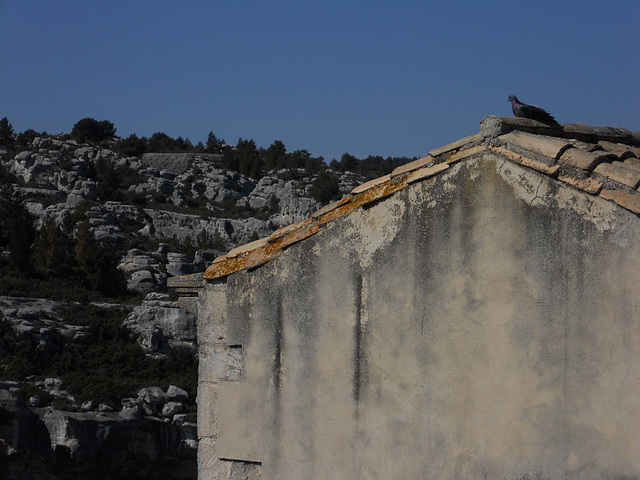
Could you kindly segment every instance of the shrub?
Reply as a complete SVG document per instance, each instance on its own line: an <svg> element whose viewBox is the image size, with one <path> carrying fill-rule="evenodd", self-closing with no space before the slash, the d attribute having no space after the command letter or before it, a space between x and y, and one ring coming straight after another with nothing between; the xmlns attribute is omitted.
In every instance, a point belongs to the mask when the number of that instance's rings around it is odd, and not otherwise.
<svg viewBox="0 0 640 480"><path fill-rule="evenodd" d="M71 136L79 142L88 142L99 143L114 136L116 132L114 124L106 120L100 121L88 117L82 119L75 124L71 132Z"/></svg>
<svg viewBox="0 0 640 480"><path fill-rule="evenodd" d="M133 156L137 157L143 155L147 150L147 139L144 137L140 138L135 134L133 134L126 138L127 139L122 139L117 142L115 147L116 151L117 151L123 155L129 156Z"/></svg>
<svg viewBox="0 0 640 480"><path fill-rule="evenodd" d="M325 204L340 197L341 193L339 187L339 180L335 175L326 170L322 170L316 177L312 183L310 191L311 196L320 203Z"/></svg>

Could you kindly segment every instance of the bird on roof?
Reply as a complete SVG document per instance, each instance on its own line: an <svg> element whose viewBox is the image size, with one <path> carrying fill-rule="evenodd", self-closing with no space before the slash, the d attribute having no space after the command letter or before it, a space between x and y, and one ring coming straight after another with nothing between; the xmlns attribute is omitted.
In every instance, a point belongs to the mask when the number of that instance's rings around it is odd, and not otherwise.
<svg viewBox="0 0 640 480"><path fill-rule="evenodd" d="M554 117L543 109L534 105L525 104L519 101L515 95L510 95L507 100L511 102L513 112L516 117L523 117L547 123L557 123Z"/></svg>

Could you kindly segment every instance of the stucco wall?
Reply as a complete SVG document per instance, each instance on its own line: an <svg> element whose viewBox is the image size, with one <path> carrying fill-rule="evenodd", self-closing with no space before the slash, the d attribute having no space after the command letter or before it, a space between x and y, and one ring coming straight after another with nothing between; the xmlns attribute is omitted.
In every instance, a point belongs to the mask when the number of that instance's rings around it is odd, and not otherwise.
<svg viewBox="0 0 640 480"><path fill-rule="evenodd" d="M205 285L198 327L201 359L199 400L200 478L331 479L409 479L640 478L640 223L636 215L487 153L457 164L444 173L340 219L259 269L232 274L224 281Z"/></svg>

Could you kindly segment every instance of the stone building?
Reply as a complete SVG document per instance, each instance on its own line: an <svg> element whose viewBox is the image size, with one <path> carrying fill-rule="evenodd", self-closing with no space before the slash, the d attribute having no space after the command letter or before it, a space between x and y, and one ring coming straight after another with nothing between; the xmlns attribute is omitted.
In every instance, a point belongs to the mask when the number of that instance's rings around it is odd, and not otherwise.
<svg viewBox="0 0 640 480"><path fill-rule="evenodd" d="M173 287L198 305L199 381L199 479L562 479L640 478L640 192L640 133L617 128L568 124L552 127L528 119L485 117L479 133L430 152L428 156L354 189L351 194L308 218L216 259L204 274L173 279Z"/></svg>

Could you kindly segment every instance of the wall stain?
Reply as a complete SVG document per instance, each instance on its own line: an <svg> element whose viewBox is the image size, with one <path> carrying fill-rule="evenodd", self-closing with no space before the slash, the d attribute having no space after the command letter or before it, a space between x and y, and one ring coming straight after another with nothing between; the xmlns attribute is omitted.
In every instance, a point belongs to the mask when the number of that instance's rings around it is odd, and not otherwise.
<svg viewBox="0 0 640 480"><path fill-rule="evenodd" d="M365 351L365 341L364 337L365 329L362 318L362 297L363 281L362 277L359 273L355 279L355 306L354 343L354 361L353 390L353 398L357 405L361 399L361 395L365 374L365 364L366 360ZM357 416L357 407L356 414Z"/></svg>

